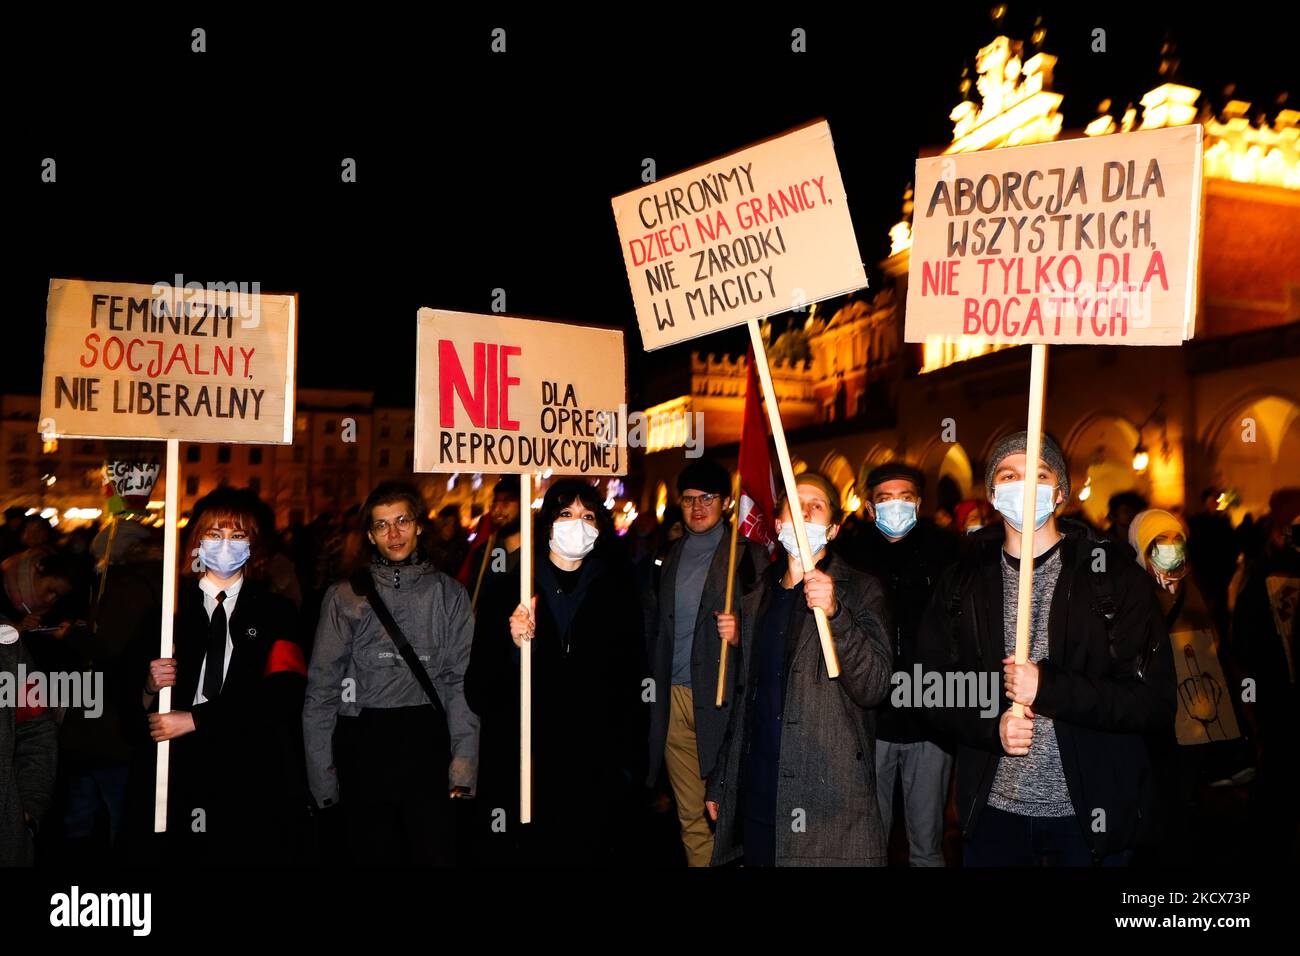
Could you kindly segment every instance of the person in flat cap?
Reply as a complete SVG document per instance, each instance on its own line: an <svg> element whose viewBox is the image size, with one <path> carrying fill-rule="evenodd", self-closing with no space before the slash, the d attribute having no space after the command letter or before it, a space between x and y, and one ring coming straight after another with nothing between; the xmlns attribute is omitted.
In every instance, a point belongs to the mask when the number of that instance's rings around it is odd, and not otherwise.
<svg viewBox="0 0 1300 956"><path fill-rule="evenodd" d="M685 533L668 551L661 568L649 643L650 664L656 688L666 688L651 701L647 786L654 786L661 767L666 767L677 807L681 836L689 866L709 866L715 842L705 811L705 783L716 762L731 709L739 658L734 651L727 671L722 708L716 707L719 661L723 647L716 616L725 609L730 555L730 522L723 520L731 497L730 471L709 458L692 460L678 476L677 487ZM743 537L738 538L733 585L733 609L769 563L765 548Z"/></svg>
<svg viewBox="0 0 1300 956"><path fill-rule="evenodd" d="M920 626L930 595L941 574L958 559L959 539L919 515L925 486L925 475L915 466L895 460L877 466L866 475L864 508L870 523L842 553L852 566L878 579L884 588L889 612L888 630L893 647L894 681L911 681ZM951 750L911 707L897 706L887 699L878 710L876 758L877 793L883 830L888 834L893 820L895 780L901 779L910 864L914 866L945 866L942 848L944 816L953 761Z"/></svg>
<svg viewBox="0 0 1300 956"><path fill-rule="evenodd" d="M1039 462L1027 462L1027 434L1019 431L996 443L985 475L988 495L1005 520L1003 529L987 528L971 536L975 546L938 582L921 627L921 654L925 668L944 675L943 687L955 687L964 676L979 675L979 693L956 695L922 714L957 740L957 804L967 866L1125 865L1150 823L1154 799L1145 735L1170 735L1177 700L1170 644L1151 580L1124 547L1098 538L1084 525L1055 515L1070 493L1068 469L1058 443L1044 434ZM1022 522L1033 521L1033 570L1028 662L1014 663ZM1033 517L1023 515L1025 469L1037 466L1037 495ZM1014 717L1011 703L1024 705L1024 717ZM988 678L998 675L996 700Z"/></svg>

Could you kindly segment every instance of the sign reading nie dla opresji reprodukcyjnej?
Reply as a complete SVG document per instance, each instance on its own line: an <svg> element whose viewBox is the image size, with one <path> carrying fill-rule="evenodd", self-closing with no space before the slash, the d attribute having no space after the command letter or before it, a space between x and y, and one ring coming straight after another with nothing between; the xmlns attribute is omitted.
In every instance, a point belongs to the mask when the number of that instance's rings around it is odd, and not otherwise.
<svg viewBox="0 0 1300 956"><path fill-rule="evenodd" d="M614 198L613 209L645 350L654 349L789 310L828 297L862 288L866 282L828 124L818 121Z"/></svg>
<svg viewBox="0 0 1300 956"><path fill-rule="evenodd" d="M296 335L296 298L291 295L273 295L215 287L128 284L52 279L49 287L40 430L48 436L167 439L222 442L290 443L292 439Z"/></svg>
<svg viewBox="0 0 1300 956"><path fill-rule="evenodd" d="M918 159L904 340L977 336L1000 343L1176 345L1191 337L1196 295L1202 179L1202 128L1192 125Z"/></svg>
<svg viewBox="0 0 1300 956"><path fill-rule="evenodd" d="M622 331L498 315L467 314L423 308L418 313L415 470L421 472L477 471L525 474L549 469L557 474L626 475L626 388L624 343Z"/></svg>

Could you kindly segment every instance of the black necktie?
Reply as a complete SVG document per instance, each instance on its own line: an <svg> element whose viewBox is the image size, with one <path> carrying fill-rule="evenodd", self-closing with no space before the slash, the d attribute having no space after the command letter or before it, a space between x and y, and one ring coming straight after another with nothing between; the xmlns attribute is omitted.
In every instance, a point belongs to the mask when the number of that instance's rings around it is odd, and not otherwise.
<svg viewBox="0 0 1300 956"><path fill-rule="evenodd" d="M203 695L209 701L214 701L220 693L225 665L225 654L227 638L227 616L223 605L227 594L222 590L215 597L216 605L209 623L209 636L203 687Z"/></svg>

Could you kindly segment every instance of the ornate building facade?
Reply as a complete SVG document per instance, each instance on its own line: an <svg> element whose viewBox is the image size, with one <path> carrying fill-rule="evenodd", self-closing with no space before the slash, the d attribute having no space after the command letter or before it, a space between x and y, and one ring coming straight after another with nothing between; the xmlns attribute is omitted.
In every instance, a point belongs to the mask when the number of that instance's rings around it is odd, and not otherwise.
<svg viewBox="0 0 1300 956"><path fill-rule="evenodd" d="M1000 36L981 50L976 61L978 105L969 95L973 83L963 79L964 100L952 110L953 141L924 155L1013 146L1080 136L1120 135L1132 129L1201 123L1205 128L1201 262L1194 339L1180 347L1055 346L1049 359L1045 425L1066 451L1075 499L1069 507L1102 524L1110 495L1132 488L1161 508L1198 510L1201 490L1214 486L1234 519L1263 513L1274 488L1300 483L1300 111L1281 109L1270 119L1233 99L1215 113L1199 90L1175 82L1169 59L1161 67L1165 81L1113 117L1109 100L1084 130L1062 130L1061 94L1051 89L1056 58ZM1025 428L1030 349L970 337L903 343L912 197L908 187L901 221L890 230L891 254L880 264L885 287L810 313L801 330L809 357L781 366L781 412L796 468L821 469L835 481L848 508L860 505L864 475L877 463L900 457L920 467L928 477L923 511L983 494L982 479L988 455L1002 435ZM648 410L650 414L684 401L705 411L705 448L723 462L734 464L740 427L744 359L695 355L691 392ZM640 509L671 496L682 450L659 447L644 457Z"/></svg>

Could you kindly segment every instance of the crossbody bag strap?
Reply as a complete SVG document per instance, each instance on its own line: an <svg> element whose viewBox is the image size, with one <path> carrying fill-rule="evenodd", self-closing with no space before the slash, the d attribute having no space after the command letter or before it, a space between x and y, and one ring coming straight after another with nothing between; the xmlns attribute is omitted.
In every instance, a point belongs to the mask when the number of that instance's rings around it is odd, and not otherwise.
<svg viewBox="0 0 1300 956"><path fill-rule="evenodd" d="M445 710L438 694L428 673L394 618L391 612L378 593L369 574L362 572L354 576L351 581L352 588L357 594L366 598L390 638L438 713L445 716Z"/></svg>

